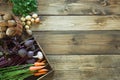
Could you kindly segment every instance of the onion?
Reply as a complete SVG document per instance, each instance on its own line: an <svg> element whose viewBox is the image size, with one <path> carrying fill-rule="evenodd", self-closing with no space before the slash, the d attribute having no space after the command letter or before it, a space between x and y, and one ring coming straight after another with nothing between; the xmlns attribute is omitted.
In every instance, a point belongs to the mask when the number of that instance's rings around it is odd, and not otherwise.
<svg viewBox="0 0 120 80"><path fill-rule="evenodd" d="M25 22L26 20L26 18L25 17L21 17L21 21Z"/></svg>
<svg viewBox="0 0 120 80"><path fill-rule="evenodd" d="M25 29L27 29L27 30L31 28L27 25L25 25Z"/></svg>
<svg viewBox="0 0 120 80"><path fill-rule="evenodd" d="M42 58L43 60L43 55L41 51L38 51L36 56L33 56L33 58L37 58L41 60Z"/></svg>
<svg viewBox="0 0 120 80"><path fill-rule="evenodd" d="M34 23L35 21L34 17L33 19L32 17L31 22Z"/></svg>
<svg viewBox="0 0 120 80"><path fill-rule="evenodd" d="M35 21L35 23L39 23L40 22L40 18L36 18Z"/></svg>
<svg viewBox="0 0 120 80"><path fill-rule="evenodd" d="M24 18L27 20L31 20L31 16L29 15Z"/></svg>
<svg viewBox="0 0 120 80"><path fill-rule="evenodd" d="M38 16L39 15L35 13L31 16L34 18L37 18Z"/></svg>
<svg viewBox="0 0 120 80"><path fill-rule="evenodd" d="M27 21L26 23L27 25L31 25L31 21Z"/></svg>
<svg viewBox="0 0 120 80"><path fill-rule="evenodd" d="M32 35L32 31L30 30L26 30L26 31L28 35Z"/></svg>

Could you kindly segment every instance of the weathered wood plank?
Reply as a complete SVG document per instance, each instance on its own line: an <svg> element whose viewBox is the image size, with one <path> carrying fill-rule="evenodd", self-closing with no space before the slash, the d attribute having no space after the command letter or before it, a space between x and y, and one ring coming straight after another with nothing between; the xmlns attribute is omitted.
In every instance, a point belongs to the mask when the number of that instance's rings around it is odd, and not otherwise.
<svg viewBox="0 0 120 80"><path fill-rule="evenodd" d="M43 0L45 1L41 0L37 0L39 1L38 13L41 15L103 15L116 14L120 14L120 0Z"/></svg>
<svg viewBox="0 0 120 80"><path fill-rule="evenodd" d="M115 69L117 70L114 69L98 69L97 71L93 70L91 70L87 69L82 71L72 70L55 70L54 74L55 75L51 77L47 77L44 79L42 80L119 80L120 78L119 71L118 70L120 70L120 69Z"/></svg>
<svg viewBox="0 0 120 80"><path fill-rule="evenodd" d="M48 55L48 57L55 71L54 75L55 76L51 77L48 78L43 80L119 80L120 78L120 55L115 55L117 56L113 55Z"/></svg>
<svg viewBox="0 0 120 80"><path fill-rule="evenodd" d="M120 39L119 35L120 37L119 31L65 31L67 32L61 31L56 31L52 32L34 32L34 35L37 40L40 44L46 53L47 54L90 54L88 55L93 54L120 54Z"/></svg>
<svg viewBox="0 0 120 80"><path fill-rule="evenodd" d="M33 25L32 30L35 31L55 31L55 30L59 31L63 30L61 31L76 30L120 30L120 16L45 16L41 18L41 23L43 24L37 25Z"/></svg>

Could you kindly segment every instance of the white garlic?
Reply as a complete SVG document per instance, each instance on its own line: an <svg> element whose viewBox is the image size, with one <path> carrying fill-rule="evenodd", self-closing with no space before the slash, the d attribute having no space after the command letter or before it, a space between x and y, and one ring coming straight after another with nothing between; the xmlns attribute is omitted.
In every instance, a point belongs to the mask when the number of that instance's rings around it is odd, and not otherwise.
<svg viewBox="0 0 120 80"><path fill-rule="evenodd" d="M21 21L24 21L22 22L26 21L25 17L21 17Z"/></svg>
<svg viewBox="0 0 120 80"><path fill-rule="evenodd" d="M31 28L29 27L31 26L25 25L25 29L27 29L27 30Z"/></svg>
<svg viewBox="0 0 120 80"><path fill-rule="evenodd" d="M41 51L38 51L36 56L33 56L33 58L37 58L41 60L42 58L43 60L43 55Z"/></svg>
<svg viewBox="0 0 120 80"><path fill-rule="evenodd" d="M35 13L33 14L32 15L33 18L37 18L38 16L39 15Z"/></svg>
<svg viewBox="0 0 120 80"><path fill-rule="evenodd" d="M24 18L27 20L31 20L31 16L29 15Z"/></svg>
<svg viewBox="0 0 120 80"><path fill-rule="evenodd" d="M31 25L31 21L27 21L26 23L27 25Z"/></svg>

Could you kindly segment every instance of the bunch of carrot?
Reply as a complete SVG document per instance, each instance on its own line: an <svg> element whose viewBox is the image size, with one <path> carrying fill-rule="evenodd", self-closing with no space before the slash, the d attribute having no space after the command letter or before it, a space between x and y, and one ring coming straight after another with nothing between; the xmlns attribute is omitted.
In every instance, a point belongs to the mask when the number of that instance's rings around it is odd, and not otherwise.
<svg viewBox="0 0 120 80"><path fill-rule="evenodd" d="M23 80L28 77L33 75L36 76L40 76L47 73L48 71L48 70L44 68L47 66L45 62L46 61L38 61L33 64L28 64L24 65L14 66L3 68L0 69L0 80L19 80L17 79L22 80Z"/></svg>

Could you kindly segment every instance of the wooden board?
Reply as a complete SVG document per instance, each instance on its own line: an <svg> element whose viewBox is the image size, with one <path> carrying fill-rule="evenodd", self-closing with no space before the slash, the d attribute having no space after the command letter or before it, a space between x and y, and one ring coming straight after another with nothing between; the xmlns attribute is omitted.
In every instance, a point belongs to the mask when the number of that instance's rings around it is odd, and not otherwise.
<svg viewBox="0 0 120 80"><path fill-rule="evenodd" d="M78 31L79 30L120 30L120 16L45 16L41 18L41 24L37 25L33 25L32 30L35 31L57 31L55 30L60 31L62 30L63 31L74 30Z"/></svg>
<svg viewBox="0 0 120 80"><path fill-rule="evenodd" d="M120 55L48 55L48 57L55 71L54 75L53 76L53 77L45 79L46 80L74 80L102 80L100 79L105 80L119 80L120 78L120 73L119 75L120 71Z"/></svg>
<svg viewBox="0 0 120 80"><path fill-rule="evenodd" d="M38 0L39 3L38 12L40 15L107 15L116 14L120 14L120 0L43 0L45 1L41 0Z"/></svg>
<svg viewBox="0 0 120 80"><path fill-rule="evenodd" d="M63 31L53 31L55 32L50 31L49 33L49 31L43 32L45 31L41 32L43 31L39 32L34 32L34 35L38 42L39 42L43 49L46 53L47 54L74 54L72 55L77 54L90 54L88 55L93 54L120 54L120 32L118 31L65 31L67 32Z"/></svg>

